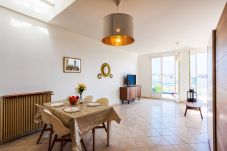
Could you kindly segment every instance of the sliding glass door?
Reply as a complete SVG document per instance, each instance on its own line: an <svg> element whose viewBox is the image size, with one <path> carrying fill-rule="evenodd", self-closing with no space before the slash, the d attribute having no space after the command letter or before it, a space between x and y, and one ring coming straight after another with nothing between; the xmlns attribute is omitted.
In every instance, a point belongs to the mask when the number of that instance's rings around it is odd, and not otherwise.
<svg viewBox="0 0 227 151"><path fill-rule="evenodd" d="M169 56L167 57L163 57L162 61L163 63L162 72L163 80L162 91L163 89L162 93L162 97L165 98L174 99L174 95L176 94L176 73L175 66L176 68L175 63L175 56Z"/></svg>
<svg viewBox="0 0 227 151"><path fill-rule="evenodd" d="M174 55L170 55L172 56L167 56L157 57L151 58L151 80L152 90L151 95L152 97L161 98L176 99L177 95L178 83L177 77L178 79L178 64L176 60L176 56Z"/></svg>
<svg viewBox="0 0 227 151"><path fill-rule="evenodd" d="M156 58L152 58L151 64L152 68L151 66L152 70L152 77L151 75L152 81L151 79L152 83L152 93L154 96L159 98L160 97L161 97L162 90L161 92L162 86L162 75L161 68L162 64L161 66L162 61L161 63L162 59L158 57Z"/></svg>
<svg viewBox="0 0 227 151"><path fill-rule="evenodd" d="M207 52L199 52L195 53L191 53L190 56L190 88L195 90L197 93L198 99L203 100L201 101L207 102L207 67Z"/></svg>

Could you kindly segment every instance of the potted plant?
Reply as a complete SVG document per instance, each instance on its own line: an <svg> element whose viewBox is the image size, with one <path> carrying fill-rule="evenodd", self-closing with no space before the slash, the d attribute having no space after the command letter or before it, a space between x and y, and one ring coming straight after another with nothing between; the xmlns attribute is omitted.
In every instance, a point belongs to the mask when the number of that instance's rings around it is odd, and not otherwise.
<svg viewBox="0 0 227 151"><path fill-rule="evenodd" d="M161 96L161 86L159 85L155 85L154 89L153 87L152 90L152 97L156 98L160 98Z"/></svg>

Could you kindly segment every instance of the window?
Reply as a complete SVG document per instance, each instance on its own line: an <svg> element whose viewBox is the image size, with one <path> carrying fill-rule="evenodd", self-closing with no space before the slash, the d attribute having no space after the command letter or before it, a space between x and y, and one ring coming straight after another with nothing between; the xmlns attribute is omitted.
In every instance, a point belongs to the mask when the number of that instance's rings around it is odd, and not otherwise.
<svg viewBox="0 0 227 151"><path fill-rule="evenodd" d="M152 61L152 93L157 94L161 94L161 89L162 85L161 80L162 82L161 71L161 58L153 58Z"/></svg>
<svg viewBox="0 0 227 151"><path fill-rule="evenodd" d="M17 12L30 16L37 19L41 20L45 22L48 22L61 12L75 1L75 0L34 0L4 0L0 1L0 6L3 6Z"/></svg>
<svg viewBox="0 0 227 151"><path fill-rule="evenodd" d="M191 52L190 55L190 88L195 90L197 93L197 95L198 99L203 100L201 101L207 102L207 52L200 52L194 53L196 52Z"/></svg>
<svg viewBox="0 0 227 151"><path fill-rule="evenodd" d="M153 97L173 99L177 99L178 95L178 63L175 55L169 55L171 56L167 56L155 57L151 58L151 96Z"/></svg>

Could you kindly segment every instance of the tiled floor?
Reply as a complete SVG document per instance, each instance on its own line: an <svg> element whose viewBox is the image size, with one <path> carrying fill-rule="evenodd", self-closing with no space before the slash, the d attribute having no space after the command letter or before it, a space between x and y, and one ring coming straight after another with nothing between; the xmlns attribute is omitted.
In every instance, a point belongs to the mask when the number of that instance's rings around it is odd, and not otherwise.
<svg viewBox="0 0 227 151"><path fill-rule="evenodd" d="M185 108L184 104L177 104L171 101L154 100L142 99L142 101L137 101L127 104L115 106L116 111L118 112L123 121L120 124L112 123L111 132L111 145L106 148L106 134L103 129L97 130L96 137L96 151L209 151L207 132L207 121L206 108L201 109L205 118L201 121L199 112L189 110L186 118L183 116ZM43 138L40 144L36 146L36 141L38 137L39 133L37 133L0 146L0 151L43 151L47 150L47 146L48 138L46 133L46 138ZM92 151L92 136L90 132L86 136L85 141L88 151ZM70 151L70 143L64 147L64 151ZM53 150L59 150L59 146L56 145Z"/></svg>

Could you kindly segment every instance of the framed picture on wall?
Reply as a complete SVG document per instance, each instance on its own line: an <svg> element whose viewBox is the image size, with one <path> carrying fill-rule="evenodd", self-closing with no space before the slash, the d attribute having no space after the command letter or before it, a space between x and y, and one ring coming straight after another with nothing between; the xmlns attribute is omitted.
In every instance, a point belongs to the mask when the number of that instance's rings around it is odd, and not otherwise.
<svg viewBox="0 0 227 151"><path fill-rule="evenodd" d="M80 73L81 71L81 59L68 57L64 57L63 60L63 72L68 73Z"/></svg>

